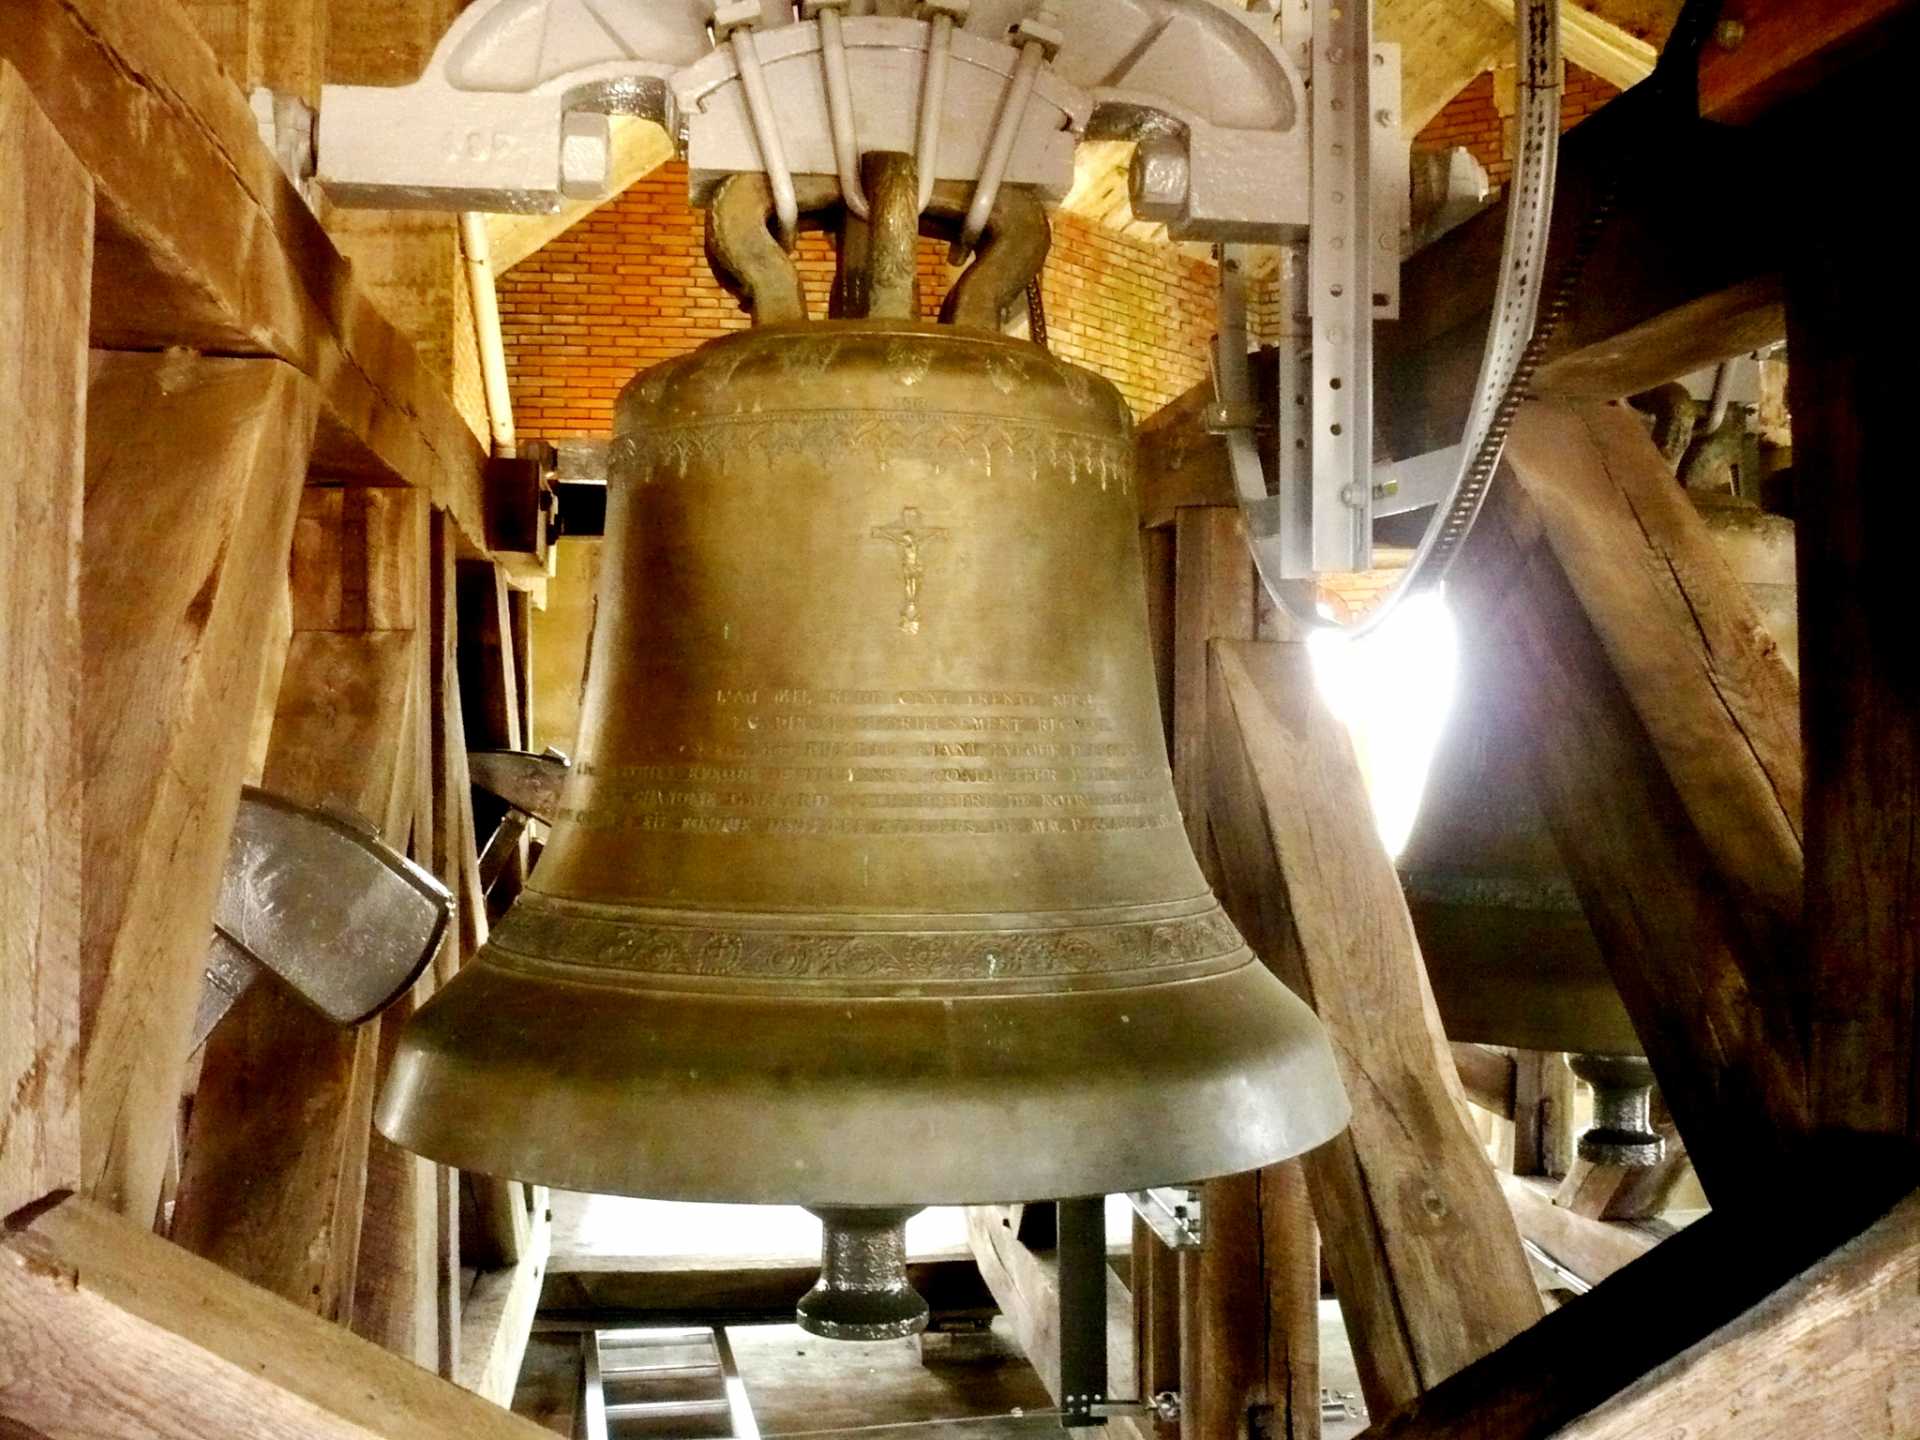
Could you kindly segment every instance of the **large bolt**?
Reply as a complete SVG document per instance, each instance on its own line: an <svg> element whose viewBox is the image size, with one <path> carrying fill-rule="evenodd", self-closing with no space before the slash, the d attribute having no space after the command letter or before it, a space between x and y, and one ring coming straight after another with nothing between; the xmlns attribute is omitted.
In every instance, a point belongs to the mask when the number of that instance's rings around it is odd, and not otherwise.
<svg viewBox="0 0 1920 1440"><path fill-rule="evenodd" d="M1129 198L1135 218L1157 222L1175 222L1185 216L1191 185L1190 163L1185 144L1171 137L1161 136L1142 140L1137 146L1129 169Z"/></svg>

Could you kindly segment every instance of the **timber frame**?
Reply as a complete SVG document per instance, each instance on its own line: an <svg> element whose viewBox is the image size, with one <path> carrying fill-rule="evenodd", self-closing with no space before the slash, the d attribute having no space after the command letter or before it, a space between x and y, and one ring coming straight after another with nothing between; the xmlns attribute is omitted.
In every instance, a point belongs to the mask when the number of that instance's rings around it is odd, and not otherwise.
<svg viewBox="0 0 1920 1440"><path fill-rule="evenodd" d="M1920 670L1901 564L1920 515L1905 456L1916 304L1863 135L1885 134L1917 48L1912 4L1728 0L1746 38L1702 63L1697 114L1677 115L1637 89L1575 132L1564 159L1561 254L1583 209L1605 192L1620 213L1528 407L1454 595L1481 655L1470 683L1502 704L1549 827L1715 1212L1682 1232L1655 1219L1658 1186L1571 1159L1565 1074L1551 1058L1448 1043L1399 881L1376 837L1352 744L1314 695L1303 644L1261 601L1202 394L1184 397L1140 430L1145 583L1177 788L1196 853L1256 952L1314 1006L1334 1036L1356 1116L1346 1135L1298 1161L1208 1183L1209 1248L1175 1255L1137 1226L1128 1286L1108 1284L1115 1377L1181 1399L1180 1416L1120 1422L1157 1440L1309 1440L1320 1433L1317 1309L1324 1267L1343 1303L1377 1437L1912 1437L1920 1416ZM0 405L23 442L7 484L1 804L17 825L0 888L0 1437L539 1437L504 1410L534 1318L551 1241L544 1192L433 1166L374 1135L370 1107L400 1019L476 952L531 861L526 840L483 883L467 748L532 745L527 562L498 545L524 511L413 344L386 320L260 138L253 112L177 0L8 0L0 27ZM389 1020L343 1035L263 988L230 1015L199 1060L188 1117L184 1046L228 831L244 781L362 811L453 890L460 917L437 964ZM1782 337L1791 345L1804 660L1797 684L1620 397ZM1488 213L1412 262L1379 389L1394 444L1410 454L1457 432L1491 294L1502 216ZM981 1273L1051 1382L1059 1271L1010 1209L969 1217ZM1738 224L1785 158L1797 180L1781 225ZM1508 1127L1510 1165L1489 1165L1476 1109ZM1538 1256L1594 1288L1543 1298Z"/></svg>

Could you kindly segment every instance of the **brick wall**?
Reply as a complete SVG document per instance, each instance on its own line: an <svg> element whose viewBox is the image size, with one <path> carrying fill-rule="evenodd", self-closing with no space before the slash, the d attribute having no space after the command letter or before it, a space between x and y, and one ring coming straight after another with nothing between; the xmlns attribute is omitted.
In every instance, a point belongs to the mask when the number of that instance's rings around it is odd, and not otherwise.
<svg viewBox="0 0 1920 1440"><path fill-rule="evenodd" d="M1463 145L1486 167L1493 184L1502 185L1510 181L1513 169L1504 132L1509 118L1501 112L1502 103L1511 111L1510 89L1503 95L1497 70L1484 72L1443 109L1413 140L1414 150L1446 150ZM1619 93L1609 81L1568 63L1563 108L1563 128L1573 125Z"/></svg>
<svg viewBox="0 0 1920 1440"><path fill-rule="evenodd" d="M517 429L527 439L607 434L617 393L635 372L747 323L737 304L711 277L703 251L703 215L687 206L685 167L671 163L645 179L500 278L499 293ZM1214 323L1212 263L1069 217L1060 217L1043 286L1053 347L1060 355L1097 371L1116 383L1142 418L1206 376L1206 348ZM833 271L832 251L824 234L805 234L800 241L799 265L816 313L824 311ZM919 256L925 311L935 313L950 281L943 245L923 240Z"/></svg>

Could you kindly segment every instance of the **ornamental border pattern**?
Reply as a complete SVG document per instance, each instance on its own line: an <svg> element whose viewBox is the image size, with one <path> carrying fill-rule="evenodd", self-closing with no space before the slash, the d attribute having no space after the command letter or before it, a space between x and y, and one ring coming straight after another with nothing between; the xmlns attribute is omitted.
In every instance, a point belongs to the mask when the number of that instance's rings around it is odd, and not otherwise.
<svg viewBox="0 0 1920 1440"><path fill-rule="evenodd" d="M693 465L746 458L764 469L795 454L886 453L958 454L976 457L991 465L998 455L1031 470L1062 471L1071 487L1084 480L1122 496L1132 496L1134 469L1131 443L1110 436L1071 431L1045 422L953 412L849 410L845 409L723 416L650 428L645 434L622 434L609 450L609 476L617 483L648 485L664 467L684 479Z"/></svg>
<svg viewBox="0 0 1920 1440"><path fill-rule="evenodd" d="M1244 948L1242 939L1220 910L1170 921L1042 930L832 933L644 924L589 917L544 904L532 895L523 897L492 937L489 947L519 959L648 974L752 980L868 980L991 981L1057 978L1159 968L1224 958Z"/></svg>

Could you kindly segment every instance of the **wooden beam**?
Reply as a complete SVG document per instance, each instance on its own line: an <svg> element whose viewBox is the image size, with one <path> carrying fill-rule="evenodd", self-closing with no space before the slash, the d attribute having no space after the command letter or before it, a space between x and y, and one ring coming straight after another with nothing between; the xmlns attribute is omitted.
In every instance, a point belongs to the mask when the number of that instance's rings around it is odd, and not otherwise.
<svg viewBox="0 0 1920 1440"><path fill-rule="evenodd" d="M1559 1440L1620 1440L1698 1428L1724 1440L1795 1440L1812 1435L1846 1436L1851 1440L1903 1440L1920 1432L1920 1377L1913 1360L1920 1351L1920 1195L1906 1199L1884 1218L1735 1319L1656 1368L1559 1434Z"/></svg>
<svg viewBox="0 0 1920 1440"><path fill-rule="evenodd" d="M1574 1136L1573 1115L1574 1079L1560 1052L1523 1051L1516 1054L1516 1080L1513 1118L1513 1174L1560 1177L1567 1174L1573 1160Z"/></svg>
<svg viewBox="0 0 1920 1440"><path fill-rule="evenodd" d="M1472 1103L1502 1118L1511 1119L1515 1111L1516 1065L1512 1056L1479 1044L1451 1042L1449 1048L1466 1098Z"/></svg>
<svg viewBox="0 0 1920 1440"><path fill-rule="evenodd" d="M1825 213L1796 223L1789 293L1794 464L1799 506L1798 566L1807 786L1807 954L1803 1019L1810 1029L1810 1103L1815 1125L1920 1143L1920 651L1897 609L1910 569L1899 542L1920 520L1920 503L1902 478L1908 410L1902 399L1914 366L1900 339L1903 325L1920 318L1912 294L1872 283L1873 268L1898 252L1867 222L1860 195L1845 190ZM1895 92L1867 91L1838 118L1837 134L1899 115ZM1868 153L1853 153L1832 172L1839 184L1862 184L1877 170ZM1789 155L1804 158L1817 142L1811 133Z"/></svg>
<svg viewBox="0 0 1920 1440"><path fill-rule="evenodd" d="M1808 1434L1846 1434L1888 1440L1913 1434L1912 1318L1920 1298L1915 1280L1917 1204L1909 1197L1890 1213L1885 1171L1848 1195L1810 1203L1786 1226L1770 1206L1745 1215L1717 1210L1401 1411L1376 1420L1360 1440L1508 1440L1555 1436L1616 1440L1682 1433L1736 1440L1796 1440ZM1840 1348L1858 1345L1868 1365L1819 1364L1822 1347ZM1805 1369L1789 1352L1800 1339L1813 1342ZM1588 1415L1608 1420L1604 1429L1566 1428ZM1664 1410L1653 1398L1664 1392L1683 1408Z"/></svg>
<svg viewBox="0 0 1920 1440"><path fill-rule="evenodd" d="M1211 819L1221 858L1227 911L1255 950L1315 1010L1331 1035L1354 1111L1349 1130L1304 1158L1317 1217L1371 1410L1385 1414L1502 1344L1538 1319L1541 1305L1512 1219L1471 1123L1427 983L1397 876L1374 828L1363 780L1346 731L1320 702L1304 646L1219 641L1213 646Z"/></svg>
<svg viewBox="0 0 1920 1440"><path fill-rule="evenodd" d="M1622 91L1647 78L1652 72L1658 53L1654 45L1580 4L1564 0L1559 7L1562 52L1566 61L1600 77ZM1511 27L1517 14L1514 0L1482 0Z"/></svg>
<svg viewBox="0 0 1920 1440"><path fill-rule="evenodd" d="M1321 1430L1319 1337L1320 1251L1305 1170L1298 1160L1207 1183L1204 1194L1206 1243L1192 1259L1196 1304L1183 1334L1180 1366L1183 1434L1206 1440L1219 1436L1260 1434L1275 1440L1318 1440Z"/></svg>
<svg viewBox="0 0 1920 1440"><path fill-rule="evenodd" d="M353 1318L380 1026L342 1031L276 987L256 986L243 997L207 1044L175 1220L174 1239L273 1291L344 1322ZM411 720L419 703L415 601L423 515L405 492L353 490L310 492L294 571L295 613L308 628L297 628L278 703L265 787L305 803L342 805L370 818L391 840L404 842L413 807Z"/></svg>
<svg viewBox="0 0 1920 1440"><path fill-rule="evenodd" d="M551 1440L545 1431L243 1281L85 1200L68 1198L0 1236L0 1433L38 1433L52 1440L268 1440L268 1436L304 1440L410 1440L449 1435L475 1440Z"/></svg>
<svg viewBox="0 0 1920 1440"><path fill-rule="evenodd" d="M1022 1349L1055 1403L1061 1400L1059 1321L1060 1290L1057 1259L1052 1255L1031 1250L1019 1241L1009 1206L975 1206L967 1209L968 1241L981 1276L1007 1318ZM1122 1397L1137 1395L1131 1321L1132 1304L1125 1288L1109 1268L1106 1275L1109 1394Z"/></svg>
<svg viewBox="0 0 1920 1440"><path fill-rule="evenodd" d="M489 215L486 225L494 273L501 275L618 197L675 156L675 145L657 123L629 116L613 116L611 123L612 147L611 181L607 196L594 202L570 204L547 216Z"/></svg>
<svg viewBox="0 0 1920 1440"><path fill-rule="evenodd" d="M407 342L352 283L346 265L261 140L250 107L178 4L93 0L16 0L0 33L0 57L18 67L40 104L95 181L98 213L92 335L101 348L159 350L177 346L227 355L263 355L282 359L316 382L322 406L318 464L323 471L423 489L452 514L473 551L484 553L486 533L480 491L481 448L441 386L429 376Z"/></svg>
<svg viewBox="0 0 1920 1440"><path fill-rule="evenodd" d="M91 183L12 68L0 63L0 411L31 444L18 471L0 489L0 532L14 539L0 577L0 684L8 698L0 709L0 807L12 829L0 866L0 1035L0 1216L81 1179L82 791L78 728L82 712L83 660L80 595L87 332L93 220Z"/></svg>
<svg viewBox="0 0 1920 1440"><path fill-rule="evenodd" d="M260 86L298 99L318 108L329 39L325 0L182 0L199 31L244 94Z"/></svg>
<svg viewBox="0 0 1920 1440"><path fill-rule="evenodd" d="M1677 1232L1671 1225L1653 1221L1608 1221L1583 1215L1556 1203L1552 1181L1543 1178L1502 1175L1498 1178L1522 1236L1590 1285L1594 1286Z"/></svg>
<svg viewBox="0 0 1920 1440"><path fill-rule="evenodd" d="M1701 114L1723 124L1747 122L1802 94L1874 50L1887 47L1901 24L1912 21L1912 6L1905 0L1836 0L1812 6L1788 0L1725 0L1719 18L1738 27L1737 31L1722 29L1722 35L1738 37L1733 43L1716 37L1702 52L1699 73ZM1912 39L1911 23L1903 39Z"/></svg>
<svg viewBox="0 0 1920 1440"><path fill-rule="evenodd" d="M535 1207L518 1260L508 1268L479 1272L462 1300L459 1384L503 1407L509 1407L539 1306L551 1247L552 1223L545 1188L535 1187Z"/></svg>
<svg viewBox="0 0 1920 1440"><path fill-rule="evenodd" d="M1454 97L1492 64L1513 52L1512 19L1483 4L1461 4L1451 0L1378 0L1374 8L1374 33L1378 39L1402 46L1402 133L1410 138L1424 128Z"/></svg>
<svg viewBox="0 0 1920 1440"><path fill-rule="evenodd" d="M1710 1197L1731 1204L1752 1184L1776 1184L1783 1144L1808 1130L1806 1079L1791 988L1791 957L1801 942L1801 781L1796 684L1710 534L1631 411L1585 401L1525 406L1508 442L1508 468L1456 573L1455 602L1477 639L1474 680L1514 722L1545 816Z"/></svg>
<svg viewBox="0 0 1920 1440"><path fill-rule="evenodd" d="M1778 234L1729 222L1745 196L1767 188L1778 146L1770 136L1680 120L1651 85L1628 91L1566 134L1559 163L1548 274L1559 272L1595 206L1606 203L1611 216L1587 265L1578 297L1558 329L1533 387L1536 393L1612 398L1632 394L1783 338L1784 318ZM1507 206L1502 201L1411 257L1403 272L1403 319L1382 332L1378 413L1390 427L1391 453L1409 456L1458 441L1483 352L1502 252ZM1644 163L1653 147L1674 147L1693 158L1683 172Z"/></svg>
<svg viewBox="0 0 1920 1440"><path fill-rule="evenodd" d="M86 1193L136 1219L153 1217L169 1152L227 843L248 763L250 729L232 718L249 714L283 637L274 622L315 426L315 395L306 377L277 361L115 353L98 357L89 394L85 563L81 592L88 700L83 722L86 798L83 1130Z"/></svg>

